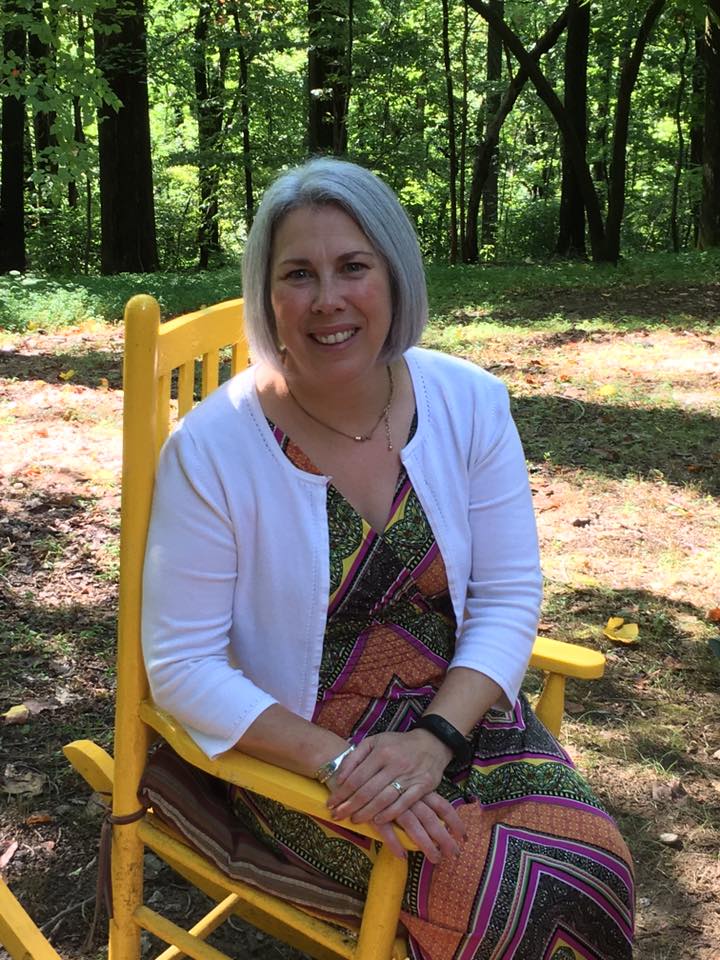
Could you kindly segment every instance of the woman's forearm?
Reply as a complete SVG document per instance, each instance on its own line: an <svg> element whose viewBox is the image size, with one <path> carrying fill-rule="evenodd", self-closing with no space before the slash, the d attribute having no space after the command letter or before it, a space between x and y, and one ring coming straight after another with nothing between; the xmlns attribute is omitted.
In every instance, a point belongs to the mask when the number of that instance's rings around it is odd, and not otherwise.
<svg viewBox="0 0 720 960"><path fill-rule="evenodd" d="M425 712L429 714L438 714L446 719L464 735L468 734L491 707L506 699L502 689L495 681L478 671L463 667L449 669L441 686Z"/></svg>
<svg viewBox="0 0 720 960"><path fill-rule="evenodd" d="M276 703L261 713L250 726L235 745L235 749L254 757L303 775L312 777L322 765L340 754L349 745L340 736L302 718Z"/></svg>

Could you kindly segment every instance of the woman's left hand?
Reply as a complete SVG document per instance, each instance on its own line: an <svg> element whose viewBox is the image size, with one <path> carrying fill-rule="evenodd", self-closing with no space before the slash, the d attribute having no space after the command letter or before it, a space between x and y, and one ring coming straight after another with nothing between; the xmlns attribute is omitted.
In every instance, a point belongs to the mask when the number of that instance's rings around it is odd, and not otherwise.
<svg viewBox="0 0 720 960"><path fill-rule="evenodd" d="M356 823L372 821L377 824L385 824L395 820L416 803L436 789L452 756L451 750L426 730L412 730L404 733L384 733L367 737L344 760L338 772L328 784L331 790L328 805L335 820L349 818Z"/></svg>

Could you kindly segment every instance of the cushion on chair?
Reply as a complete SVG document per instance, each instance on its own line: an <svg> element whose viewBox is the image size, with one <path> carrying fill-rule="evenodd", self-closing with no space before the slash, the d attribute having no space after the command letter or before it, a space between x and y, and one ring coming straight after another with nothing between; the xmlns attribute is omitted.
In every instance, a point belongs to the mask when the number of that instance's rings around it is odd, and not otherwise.
<svg viewBox="0 0 720 960"><path fill-rule="evenodd" d="M251 835L233 812L227 783L189 764L176 754L167 743L162 743L150 756L138 790L139 799L150 805L157 820L174 828L191 847L211 860L224 874L275 895L338 923L356 926L364 904L352 891L317 872L272 852Z"/></svg>

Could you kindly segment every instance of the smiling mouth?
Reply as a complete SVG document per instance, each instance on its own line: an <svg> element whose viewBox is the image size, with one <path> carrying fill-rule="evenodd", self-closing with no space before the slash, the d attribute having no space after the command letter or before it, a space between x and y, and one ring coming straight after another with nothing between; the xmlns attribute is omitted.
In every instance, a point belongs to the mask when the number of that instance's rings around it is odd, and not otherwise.
<svg viewBox="0 0 720 960"><path fill-rule="evenodd" d="M350 330L324 335L317 333L311 334L312 338L321 344L326 345L331 345L341 343L347 341L356 334L358 328L355 328Z"/></svg>

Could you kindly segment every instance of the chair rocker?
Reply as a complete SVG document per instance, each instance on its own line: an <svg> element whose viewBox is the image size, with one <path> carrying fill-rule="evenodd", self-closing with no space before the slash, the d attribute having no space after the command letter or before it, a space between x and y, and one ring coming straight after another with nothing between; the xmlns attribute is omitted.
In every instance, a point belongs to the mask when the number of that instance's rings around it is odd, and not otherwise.
<svg viewBox="0 0 720 960"><path fill-rule="evenodd" d="M327 818L326 789L317 782L231 750L210 761L172 718L149 700L140 639L142 569L157 457L170 428L171 416L183 417L195 402L196 358L201 362L200 394L203 398L218 386L221 355L229 351L231 374L248 365L248 349L243 330L243 301L227 301L161 324L159 303L143 294L130 299L125 312L124 400L117 698L114 759L90 740L78 740L64 747L65 756L94 790L111 794L114 818L128 817L139 810L137 791L150 744L160 736L184 759L211 774L282 803L305 814ZM114 914L109 923L110 960L140 960L140 932L145 929L170 945L157 959L168 960L185 954L197 960L221 960L226 956L203 940L232 914L319 960L401 960L407 956L406 944L396 933L408 864L394 857L381 845L374 864L359 932L344 929L244 882L230 879L149 814L131 823L113 824L111 882ZM537 637L530 664L545 672L544 686L534 709L554 735L560 734L566 677L590 679L603 675L604 655L572 644ZM218 903L188 932L143 904L143 857L146 846ZM3 883L0 887L0 941L15 959L53 960L57 955ZM373 827L345 822L341 825L366 837L381 840ZM397 833L406 849L416 849L400 829Z"/></svg>

